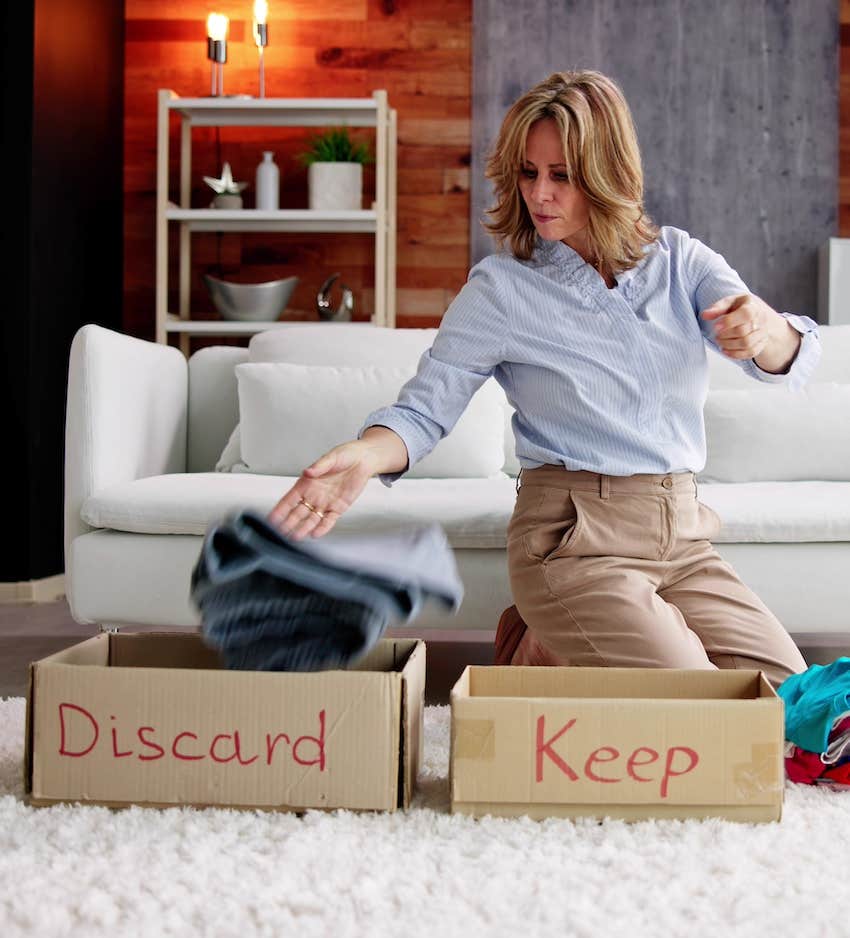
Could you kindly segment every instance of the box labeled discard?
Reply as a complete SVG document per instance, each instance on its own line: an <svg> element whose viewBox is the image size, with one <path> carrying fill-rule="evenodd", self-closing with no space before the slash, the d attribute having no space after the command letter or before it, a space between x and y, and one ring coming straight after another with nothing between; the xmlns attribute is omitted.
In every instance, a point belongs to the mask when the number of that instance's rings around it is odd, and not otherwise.
<svg viewBox="0 0 850 938"><path fill-rule="evenodd" d="M471 815L603 817L626 819L720 817L738 821L773 821L781 818L784 783L784 705L761 671L592 668L497 667L468 666L451 693L451 749L450 778L452 811Z"/></svg>
<svg viewBox="0 0 850 938"><path fill-rule="evenodd" d="M425 646L420 640L383 640L352 669L307 673L226 670L197 633L103 634L32 664L27 714L26 789L33 804L80 801L119 806L130 804L220 806L291 810L335 808L390 811L409 804L422 751Z"/></svg>

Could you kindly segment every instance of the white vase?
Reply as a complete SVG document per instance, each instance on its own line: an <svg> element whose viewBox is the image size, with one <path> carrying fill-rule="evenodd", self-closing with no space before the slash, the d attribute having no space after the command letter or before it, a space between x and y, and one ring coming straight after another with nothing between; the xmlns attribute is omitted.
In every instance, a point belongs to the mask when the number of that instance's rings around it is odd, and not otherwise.
<svg viewBox="0 0 850 938"><path fill-rule="evenodd" d="M278 166L274 163L272 151L263 151L263 159L258 166L256 172L256 209L266 211L273 211L279 209L279 191L280 175Z"/></svg>
<svg viewBox="0 0 850 938"><path fill-rule="evenodd" d="M309 166L308 173L309 195L309 210L359 210L362 206L362 164L354 162L314 162Z"/></svg>

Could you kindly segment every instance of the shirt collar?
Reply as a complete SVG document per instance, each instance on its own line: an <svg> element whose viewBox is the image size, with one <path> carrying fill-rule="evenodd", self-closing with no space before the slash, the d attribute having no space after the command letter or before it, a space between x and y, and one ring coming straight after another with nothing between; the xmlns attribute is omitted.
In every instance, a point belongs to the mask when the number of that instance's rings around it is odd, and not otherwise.
<svg viewBox="0 0 850 938"><path fill-rule="evenodd" d="M599 273L573 248L561 241L543 239L538 236L535 243L534 256L544 263L552 264L564 274L590 288L608 289ZM629 292L635 287L635 278L643 274L652 245L644 248L644 255L636 266L616 274L617 288Z"/></svg>
<svg viewBox="0 0 850 938"><path fill-rule="evenodd" d="M535 242L534 253L545 263L553 264L565 273L574 274L586 266L592 273L594 269L572 248L562 241L542 239L538 236Z"/></svg>

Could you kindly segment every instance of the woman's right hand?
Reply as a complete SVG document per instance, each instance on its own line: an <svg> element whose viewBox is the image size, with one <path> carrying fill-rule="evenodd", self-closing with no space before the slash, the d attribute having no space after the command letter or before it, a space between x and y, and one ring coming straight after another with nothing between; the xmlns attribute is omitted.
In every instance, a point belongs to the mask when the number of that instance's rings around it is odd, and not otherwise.
<svg viewBox="0 0 850 938"><path fill-rule="evenodd" d="M350 507L363 490L367 482L380 468L374 447L362 439L344 443L333 448L304 470L298 480L269 513L269 521L282 533L298 541L306 536L319 537L331 531L340 516Z"/></svg>

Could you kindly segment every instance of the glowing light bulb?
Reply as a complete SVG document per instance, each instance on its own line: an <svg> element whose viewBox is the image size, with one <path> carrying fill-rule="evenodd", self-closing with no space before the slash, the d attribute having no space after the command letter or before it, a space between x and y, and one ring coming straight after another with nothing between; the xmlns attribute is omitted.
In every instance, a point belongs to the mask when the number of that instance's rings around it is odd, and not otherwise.
<svg viewBox="0 0 850 938"><path fill-rule="evenodd" d="M223 94L223 66L227 59L227 37L229 25L229 20L227 16L217 13L209 13L207 20L207 56L211 62L211 95L216 96Z"/></svg>
<svg viewBox="0 0 850 938"><path fill-rule="evenodd" d="M254 0L253 14L254 12L253 34L259 57L259 95L262 99L265 95L264 64L264 49L268 44L269 40L267 20L268 16L268 0Z"/></svg>
<svg viewBox="0 0 850 938"><path fill-rule="evenodd" d="M207 22L207 35L210 40L217 41L222 41L226 40L229 26L229 18L225 15L213 12L208 15Z"/></svg>

